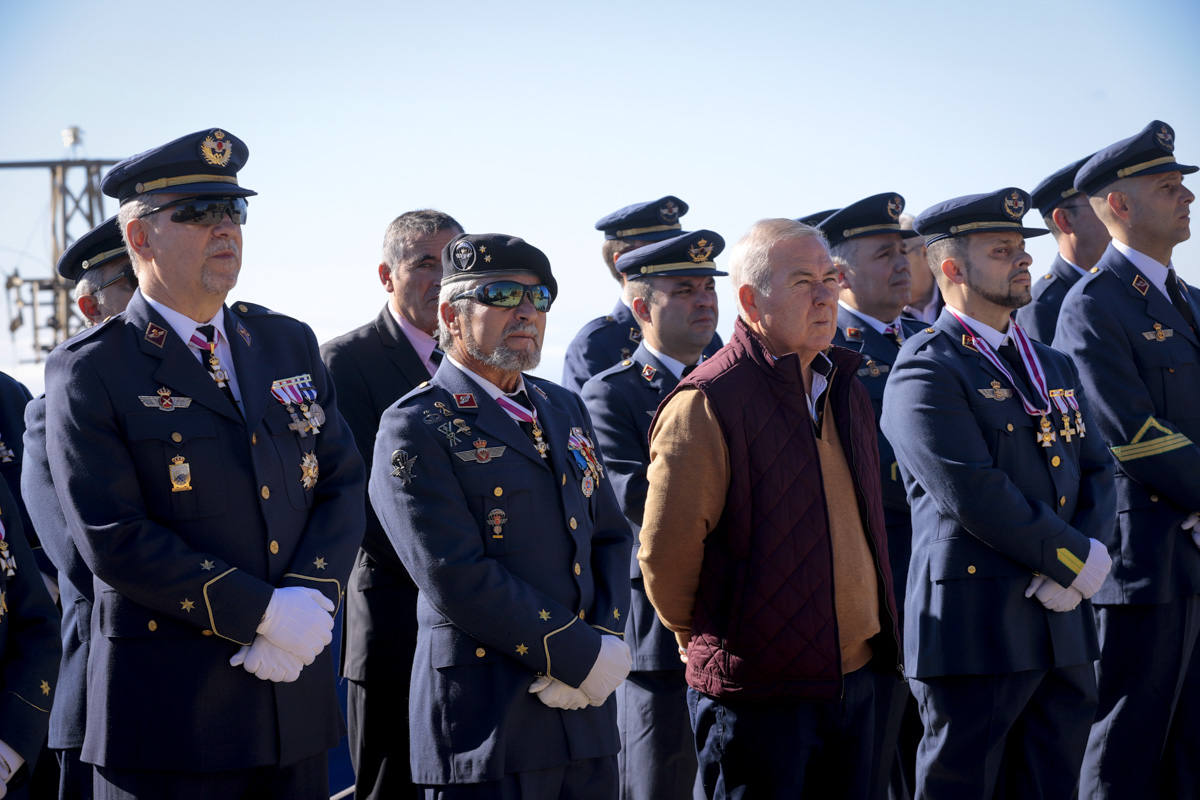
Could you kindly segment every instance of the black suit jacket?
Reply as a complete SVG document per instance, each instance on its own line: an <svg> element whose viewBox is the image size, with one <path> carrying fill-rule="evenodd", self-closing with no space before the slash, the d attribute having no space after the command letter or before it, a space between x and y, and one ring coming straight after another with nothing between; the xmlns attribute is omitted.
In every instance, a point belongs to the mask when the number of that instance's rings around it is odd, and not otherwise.
<svg viewBox="0 0 1200 800"><path fill-rule="evenodd" d="M397 680L397 670L409 671L416 639L416 588L393 549L364 493L367 518L366 532L348 585L342 675L364 683L373 672L390 682ZM386 305L375 320L324 344L320 350L339 396L339 408L369 469L382 412L430 376Z"/></svg>

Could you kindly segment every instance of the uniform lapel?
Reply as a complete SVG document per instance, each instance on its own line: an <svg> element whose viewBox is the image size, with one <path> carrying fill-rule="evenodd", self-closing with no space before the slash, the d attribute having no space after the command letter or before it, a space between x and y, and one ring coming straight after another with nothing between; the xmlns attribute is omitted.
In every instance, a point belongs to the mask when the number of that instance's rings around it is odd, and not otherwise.
<svg viewBox="0 0 1200 800"><path fill-rule="evenodd" d="M1139 298L1143 301L1148 322L1147 329L1155 322L1161 323L1163 327L1173 329L1174 334L1186 338L1194 345L1200 346L1200 340L1179 311L1161 291L1150 283L1148 279L1123 255L1110 245L1111 252L1101 261L1122 283L1133 296Z"/></svg>
<svg viewBox="0 0 1200 800"><path fill-rule="evenodd" d="M248 427L253 427L263 416L272 380L291 376L273 376L264 370L270 368L270 361L255 353L253 336L245 322L227 307L223 310L225 333L228 339L238 380L242 409ZM325 398L317 398L320 403Z"/></svg>
<svg viewBox="0 0 1200 800"><path fill-rule="evenodd" d="M549 447L549 462L556 474L567 475L569 471L567 462L568 442L570 431L570 416L563 409L558 409L534 382L526 377L525 382L526 393L537 411L538 419Z"/></svg>
<svg viewBox="0 0 1200 800"><path fill-rule="evenodd" d="M242 421L238 412L216 384L193 352L150 306L139 292L135 292L125 312L126 324L134 328L142 352L160 360L153 376L154 381L169 388L177 396L191 397L193 401L235 421Z"/></svg>
<svg viewBox="0 0 1200 800"><path fill-rule="evenodd" d="M661 398L670 393L679 382L673 374L643 343L638 348L633 355L634 361L643 365L641 372L643 383ZM649 366L653 369L653 374L648 380L645 376L644 366Z"/></svg>

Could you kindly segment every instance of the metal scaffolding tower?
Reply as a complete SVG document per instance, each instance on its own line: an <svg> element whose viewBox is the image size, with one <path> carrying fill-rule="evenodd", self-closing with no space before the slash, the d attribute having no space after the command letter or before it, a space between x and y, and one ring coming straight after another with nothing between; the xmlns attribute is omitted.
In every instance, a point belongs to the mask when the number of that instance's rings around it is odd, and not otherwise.
<svg viewBox="0 0 1200 800"><path fill-rule="evenodd" d="M116 160L71 158L59 160L0 162L0 169L48 169L50 173L51 213L51 258L46 277L27 278L20 275L18 269L4 275L9 315L9 329L13 332L28 324L31 332L34 361L40 361L45 353L83 328L84 322L70 296L74 283L58 276L54 267L60 255L79 237L104 219L104 198L99 188L102 170L114 164ZM74 151L80 146L82 133L76 126L63 131L63 142Z"/></svg>

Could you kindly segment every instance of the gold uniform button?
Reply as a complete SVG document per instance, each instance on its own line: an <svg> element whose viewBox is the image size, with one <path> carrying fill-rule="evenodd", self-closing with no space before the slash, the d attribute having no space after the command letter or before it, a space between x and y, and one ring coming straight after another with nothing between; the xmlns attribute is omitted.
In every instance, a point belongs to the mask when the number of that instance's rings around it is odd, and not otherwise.
<svg viewBox="0 0 1200 800"><path fill-rule="evenodd" d="M256 433L252 433L251 441L252 445L256 445L257 443L257 437Z"/></svg>
<svg viewBox="0 0 1200 800"><path fill-rule="evenodd" d="M269 544L269 550L272 555L275 555L279 553L280 548L279 544L277 540L272 540Z"/></svg>
<svg viewBox="0 0 1200 800"><path fill-rule="evenodd" d="M585 618L585 610L581 609L578 614L580 620L584 620Z"/></svg>
<svg viewBox="0 0 1200 800"><path fill-rule="evenodd" d="M213 635L213 631L208 629L206 629L202 631L202 635L205 636L211 636Z"/></svg>
<svg viewBox="0 0 1200 800"><path fill-rule="evenodd" d="M243 313L245 313L248 311L248 307L244 304L239 304L238 306L238 310Z"/></svg>
<svg viewBox="0 0 1200 800"><path fill-rule="evenodd" d="M582 569L581 565L577 561L574 565L574 574L577 576L581 575Z"/></svg>
<svg viewBox="0 0 1200 800"><path fill-rule="evenodd" d="M1009 423L1006 426L1006 430L1011 433L1014 429L1013 423Z"/></svg>
<svg viewBox="0 0 1200 800"><path fill-rule="evenodd" d="M183 437L179 432L174 432L170 435L173 442L180 443Z"/></svg>
<svg viewBox="0 0 1200 800"><path fill-rule="evenodd" d="M270 488L266 485L262 485L260 492L261 496L264 500L269 499L270 495Z"/></svg>
<svg viewBox="0 0 1200 800"><path fill-rule="evenodd" d="M1059 499L1059 503L1060 507L1065 506L1067 502L1067 498L1065 496L1061 496Z"/></svg>
<svg viewBox="0 0 1200 800"><path fill-rule="evenodd" d="M503 487L496 486L493 491L494 496L499 497L503 495Z"/></svg>
<svg viewBox="0 0 1200 800"><path fill-rule="evenodd" d="M577 529L578 525L575 517L571 517L569 520L569 527L573 530Z"/></svg>
<svg viewBox="0 0 1200 800"><path fill-rule="evenodd" d="M476 657L481 658L486 655L486 651L484 648L480 647L475 650Z"/></svg>
<svg viewBox="0 0 1200 800"><path fill-rule="evenodd" d="M561 482L565 487L566 480L566 476L564 472L561 477Z"/></svg>
<svg viewBox="0 0 1200 800"><path fill-rule="evenodd" d="M968 565L967 570L968 574L975 574L976 572L976 567L973 565Z"/></svg>
<svg viewBox="0 0 1200 800"><path fill-rule="evenodd" d="M156 620L150 620L147 624L148 629L152 632L156 631L158 627Z"/></svg>
<svg viewBox="0 0 1200 800"><path fill-rule="evenodd" d="M1051 459L1051 463L1053 467L1059 467L1061 463L1061 458L1056 455Z"/></svg>
<svg viewBox="0 0 1200 800"><path fill-rule="evenodd" d="M1150 501L1156 503L1159 501L1159 497L1156 495L1151 494L1149 498Z"/></svg>

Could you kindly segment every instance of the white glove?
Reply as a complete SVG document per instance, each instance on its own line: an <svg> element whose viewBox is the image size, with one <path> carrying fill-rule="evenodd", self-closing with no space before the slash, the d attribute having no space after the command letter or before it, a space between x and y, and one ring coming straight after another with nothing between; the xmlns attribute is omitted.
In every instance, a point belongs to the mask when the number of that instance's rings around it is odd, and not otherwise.
<svg viewBox="0 0 1200 800"><path fill-rule="evenodd" d="M256 630L273 644L297 656L304 665L309 665L332 639L334 605L326 596L314 589L306 587L287 587L274 590L262 620Z"/></svg>
<svg viewBox="0 0 1200 800"><path fill-rule="evenodd" d="M1043 575L1036 575L1031 582L1025 593L1026 598L1032 597L1036 594L1037 599L1050 611L1063 612L1074 610L1082 600L1082 595L1078 590L1071 587L1063 587L1053 580Z"/></svg>
<svg viewBox="0 0 1200 800"><path fill-rule="evenodd" d="M23 757L2 740L0 740L0 799L7 795L7 784L25 763Z"/></svg>
<svg viewBox="0 0 1200 800"><path fill-rule="evenodd" d="M1090 549L1084 565L1070 585L1070 588L1076 589L1085 599L1089 599L1096 593L1103 583L1112 566L1112 561L1106 546L1097 540L1089 539Z"/></svg>
<svg viewBox="0 0 1200 800"><path fill-rule="evenodd" d="M615 635L601 635L601 648L596 660L588 675L579 688L588 698L589 703L593 706L601 706L628 674L632 665L631 651L624 641Z"/></svg>
<svg viewBox="0 0 1200 800"><path fill-rule="evenodd" d="M229 661L232 667L243 666L246 671L261 679L276 682L292 682L297 679L304 665L297 656L273 644L263 636L258 635L250 645L241 647Z"/></svg>
<svg viewBox="0 0 1200 800"><path fill-rule="evenodd" d="M583 708L588 704L588 697L581 691L551 677L542 676L535 679L529 688L529 693L536 694L539 700L549 707L567 710L575 710Z"/></svg>
<svg viewBox="0 0 1200 800"><path fill-rule="evenodd" d="M1181 525L1183 530L1189 530L1193 531L1193 536L1195 536L1197 530L1196 526L1200 521L1200 512L1192 512Z"/></svg>

